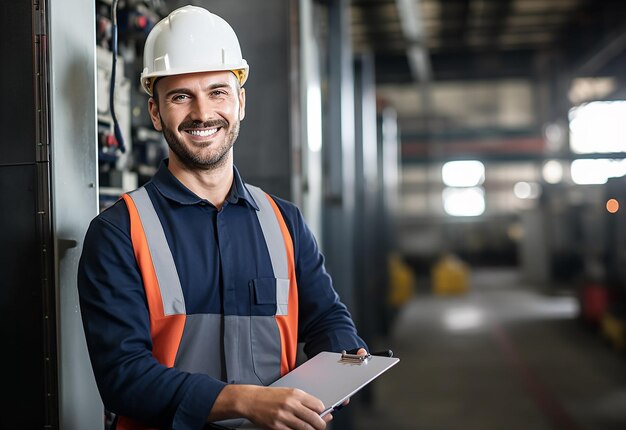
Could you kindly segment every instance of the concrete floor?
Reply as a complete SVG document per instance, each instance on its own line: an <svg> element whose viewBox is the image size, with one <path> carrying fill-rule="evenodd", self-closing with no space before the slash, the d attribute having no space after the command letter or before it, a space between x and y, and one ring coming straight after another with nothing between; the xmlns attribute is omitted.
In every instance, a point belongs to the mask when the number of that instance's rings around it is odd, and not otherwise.
<svg viewBox="0 0 626 430"><path fill-rule="evenodd" d="M603 342L599 335L576 320L578 302L570 295L553 291L548 295L521 282L515 271L501 270L475 270L472 275L470 292L465 296L437 297L425 292L417 295L397 316L389 339L376 340L371 349L391 348L402 361L372 384L370 392L372 401L367 402L368 393L358 393L350 407L356 430L392 429L447 430L626 430L626 359ZM337 425L332 430L341 430Z"/></svg>

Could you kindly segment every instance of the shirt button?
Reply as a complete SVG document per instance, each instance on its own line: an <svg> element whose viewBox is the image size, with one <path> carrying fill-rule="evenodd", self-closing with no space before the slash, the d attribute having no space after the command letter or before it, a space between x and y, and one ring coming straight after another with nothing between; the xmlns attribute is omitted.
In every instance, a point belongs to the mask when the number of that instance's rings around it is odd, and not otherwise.
<svg viewBox="0 0 626 430"><path fill-rule="evenodd" d="M201 207L202 206L206 206L206 202L200 202Z"/></svg>

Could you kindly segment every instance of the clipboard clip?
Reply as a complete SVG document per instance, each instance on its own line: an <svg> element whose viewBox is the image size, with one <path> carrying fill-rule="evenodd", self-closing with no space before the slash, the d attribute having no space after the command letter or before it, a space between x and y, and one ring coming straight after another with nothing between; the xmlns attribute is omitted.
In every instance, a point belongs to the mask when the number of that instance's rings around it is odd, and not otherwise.
<svg viewBox="0 0 626 430"><path fill-rule="evenodd" d="M360 364L365 363L368 361L371 356L370 354L363 355L353 354L347 353L344 349L341 354L341 361L344 362L356 364Z"/></svg>

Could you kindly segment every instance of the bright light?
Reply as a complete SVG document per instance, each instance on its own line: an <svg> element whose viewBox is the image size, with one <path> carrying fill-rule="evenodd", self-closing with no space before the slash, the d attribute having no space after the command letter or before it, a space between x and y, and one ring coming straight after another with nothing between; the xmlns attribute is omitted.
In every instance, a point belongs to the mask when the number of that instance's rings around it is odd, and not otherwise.
<svg viewBox="0 0 626 430"><path fill-rule="evenodd" d="M470 188L445 188L442 194L444 209L447 214L454 216L478 216L483 214L485 210L485 205L484 190L480 187L474 187Z"/></svg>
<svg viewBox="0 0 626 430"><path fill-rule="evenodd" d="M461 331L479 327L484 324L484 314L480 309L471 307L452 309L446 312L444 316L444 323L447 329L451 331Z"/></svg>
<svg viewBox="0 0 626 430"><path fill-rule="evenodd" d="M484 182L485 170L483 163L475 160L465 160L463 161L454 161L445 163L442 168L442 178L445 185L452 187L473 187L481 184Z"/></svg>
<svg viewBox="0 0 626 430"><path fill-rule="evenodd" d="M520 199L535 199L539 196L540 192L540 188L538 184L534 183L523 182L519 182L514 185L513 191L516 197Z"/></svg>
<svg viewBox="0 0 626 430"><path fill-rule="evenodd" d="M613 214L618 212L619 208L619 202L615 199L609 199L606 203L606 208L608 212Z"/></svg>
<svg viewBox="0 0 626 430"><path fill-rule="evenodd" d="M559 161L555 160L549 160L544 164L542 172L543 177L546 182L552 184L556 184L562 181L563 177L563 169L562 165Z"/></svg>
<svg viewBox="0 0 626 430"><path fill-rule="evenodd" d="M315 152L321 151L322 145L322 132L321 91L319 85L313 85L313 84L308 87L307 94L307 124L308 144L310 151Z"/></svg>
<svg viewBox="0 0 626 430"><path fill-rule="evenodd" d="M620 177L626 175L626 160L591 159L578 159L571 162L571 174L573 182L580 185L601 184L605 184L610 177Z"/></svg>
<svg viewBox="0 0 626 430"><path fill-rule="evenodd" d="M569 111L570 124L570 145L573 152L578 153L595 153L622 152L626 151L626 115L626 101L614 101L612 102L593 102L573 108Z"/></svg>

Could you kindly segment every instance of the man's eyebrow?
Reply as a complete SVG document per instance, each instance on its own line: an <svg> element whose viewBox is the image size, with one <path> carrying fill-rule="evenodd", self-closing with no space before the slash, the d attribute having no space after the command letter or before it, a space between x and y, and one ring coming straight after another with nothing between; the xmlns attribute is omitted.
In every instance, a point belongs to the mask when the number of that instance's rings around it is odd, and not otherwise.
<svg viewBox="0 0 626 430"><path fill-rule="evenodd" d="M225 88L230 88L231 85L227 82L217 82L210 85L204 88L204 91L211 91L216 89ZM168 97L174 94L190 94L193 92L188 88L182 87L180 88L175 88L167 92L164 97Z"/></svg>
<svg viewBox="0 0 626 430"><path fill-rule="evenodd" d="M187 88L183 88L175 88L167 92L164 97L168 97L174 94L189 94L192 92Z"/></svg>
<svg viewBox="0 0 626 430"><path fill-rule="evenodd" d="M209 91L222 88L226 88L224 87L230 88L231 85L227 82L216 82L218 83L214 83L205 88L205 91Z"/></svg>

